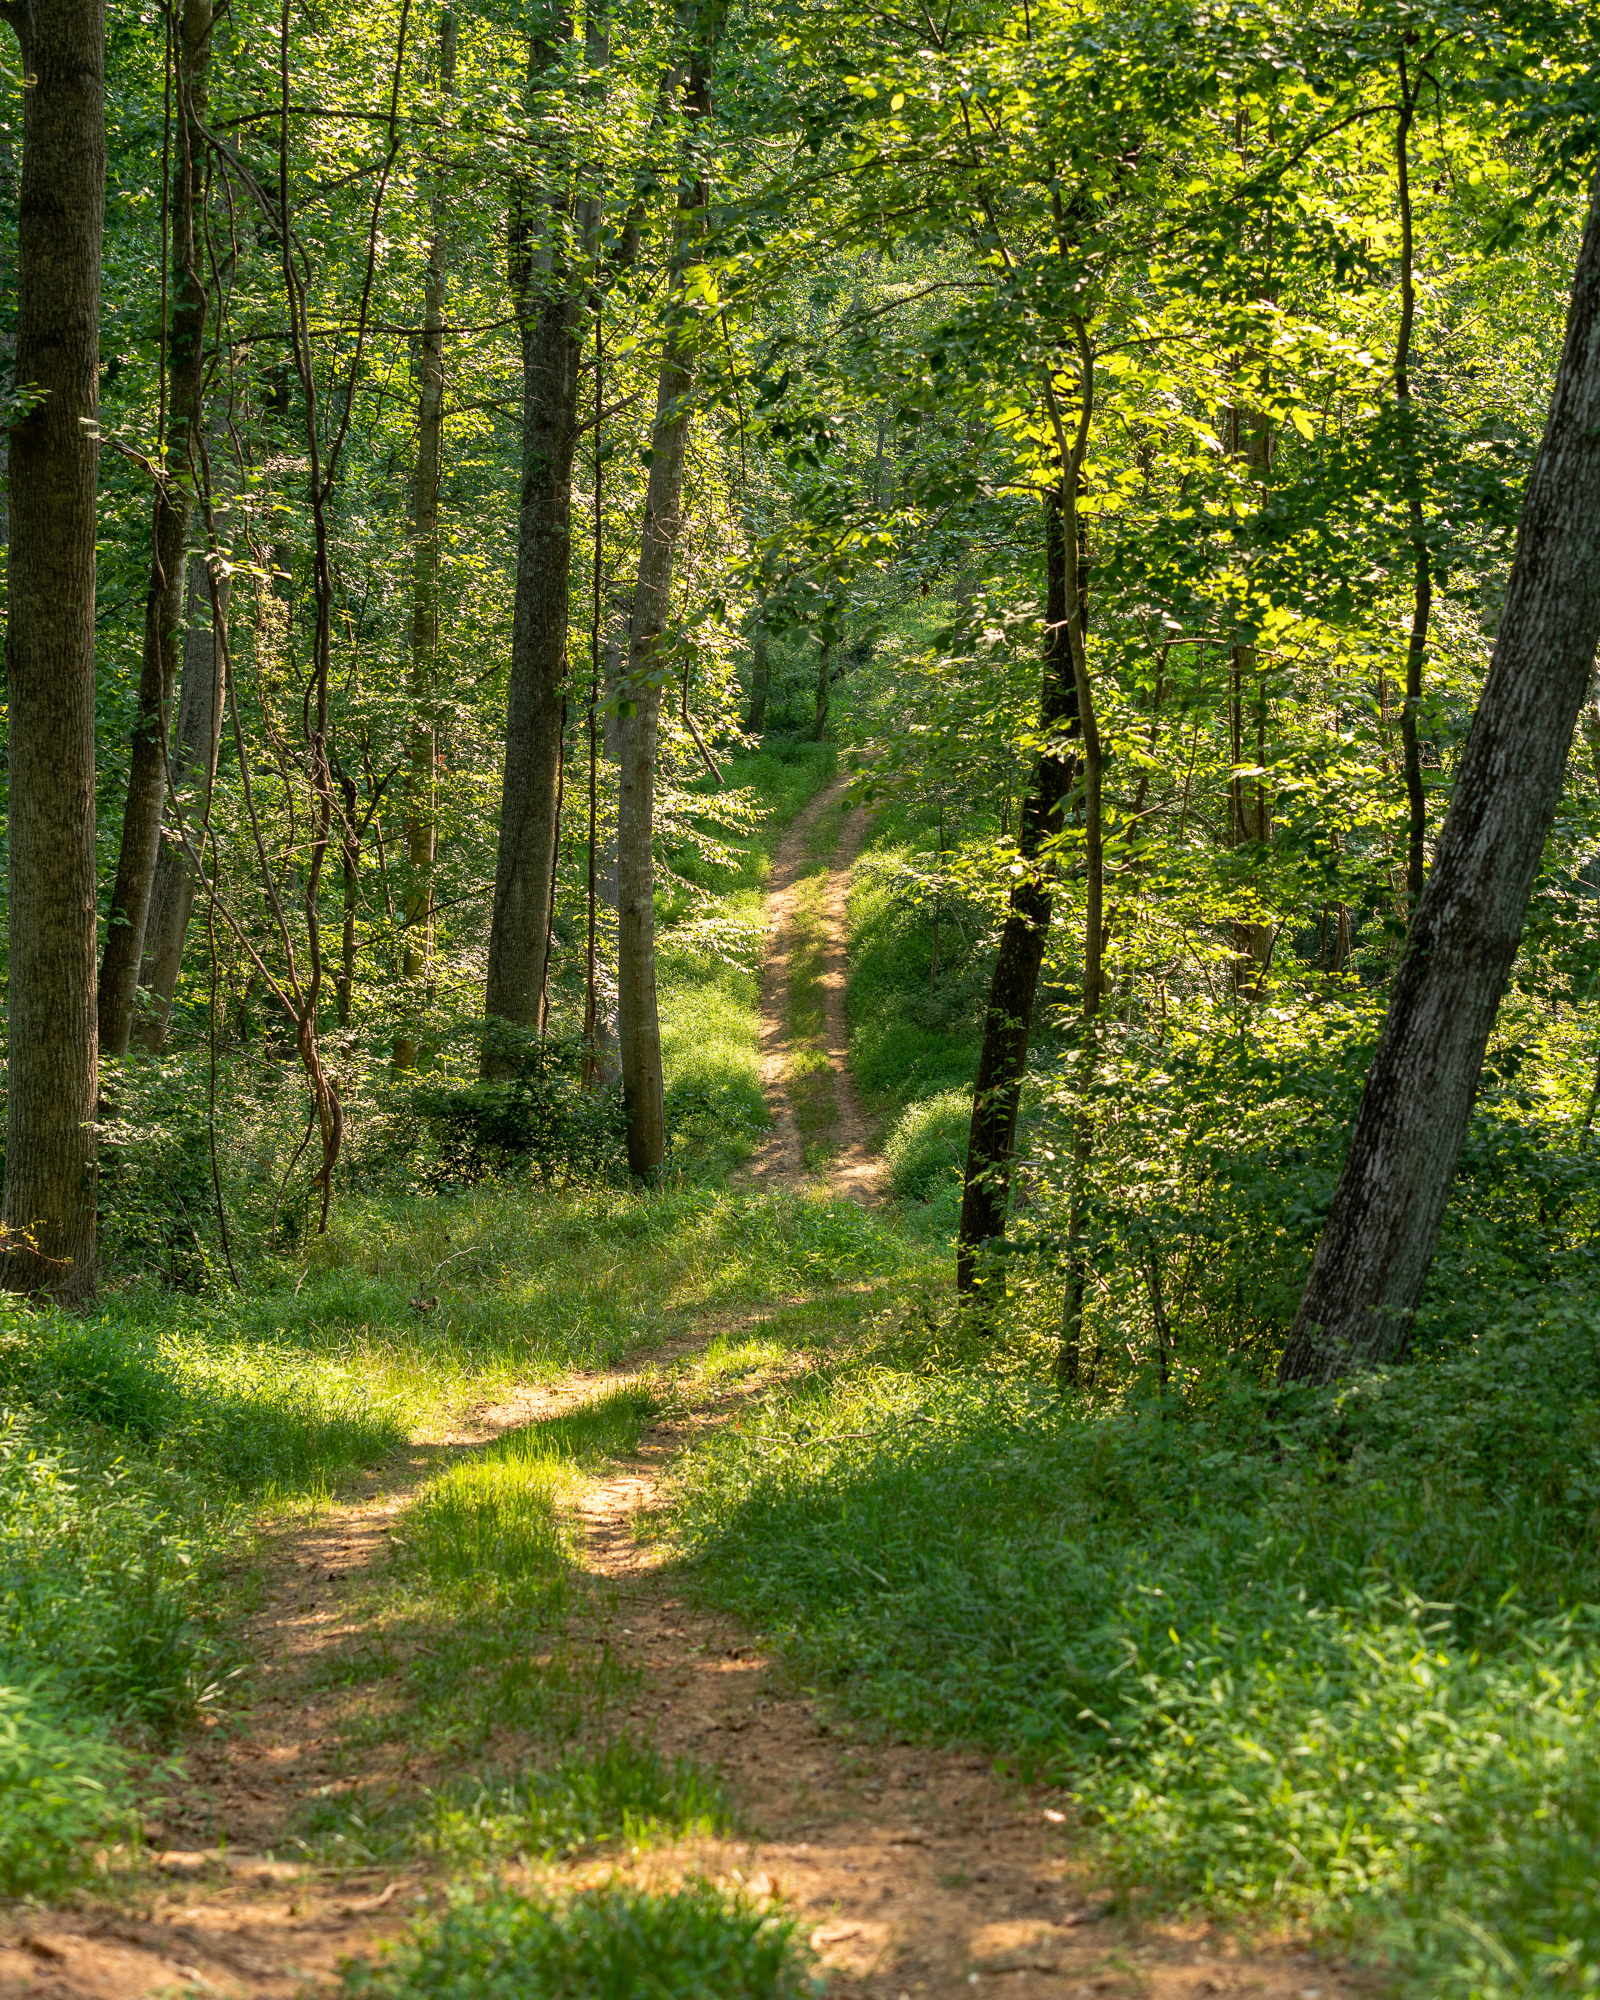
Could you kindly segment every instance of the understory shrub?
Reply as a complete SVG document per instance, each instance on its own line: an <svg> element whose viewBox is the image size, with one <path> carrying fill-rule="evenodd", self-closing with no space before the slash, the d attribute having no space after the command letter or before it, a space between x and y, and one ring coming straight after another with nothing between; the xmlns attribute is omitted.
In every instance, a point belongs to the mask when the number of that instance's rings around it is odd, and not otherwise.
<svg viewBox="0 0 1600 2000"><path fill-rule="evenodd" d="M701 1445L684 1474L679 1522L703 1589L776 1635L796 1668L884 1726L988 1743L1017 1771L1069 1787L1122 1878L1175 1903L1306 1919L1386 1948L1422 1993L1473 1996L1600 1991L1600 1571L1592 1525L1600 1495L1600 1318L1530 1312L1484 1331L1470 1350L1326 1391L1266 1393L1222 1377L1144 1404L1067 1406L1026 1377L920 1374L861 1360Z"/></svg>
<svg viewBox="0 0 1600 2000"><path fill-rule="evenodd" d="M135 1831L129 1755L92 1725L64 1720L59 1707L59 1691L38 1677L26 1685L0 1687L0 1896L17 1897L58 1891L83 1869L90 1844Z"/></svg>

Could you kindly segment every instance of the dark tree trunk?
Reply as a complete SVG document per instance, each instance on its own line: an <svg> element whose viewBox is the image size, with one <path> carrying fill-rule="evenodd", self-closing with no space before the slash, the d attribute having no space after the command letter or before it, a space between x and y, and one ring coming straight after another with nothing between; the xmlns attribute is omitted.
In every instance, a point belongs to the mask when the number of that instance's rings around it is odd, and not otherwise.
<svg viewBox="0 0 1600 2000"><path fill-rule="evenodd" d="M1431 871L1416 909L1342 1174L1280 1367L1279 1380L1329 1380L1351 1367L1401 1356L1434 1253L1491 1029L1517 946L1600 636L1600 179L1597 175L1576 273L1562 359L1545 433L1528 487L1502 620Z"/></svg>
<svg viewBox="0 0 1600 2000"><path fill-rule="evenodd" d="M205 817L217 764L224 700L225 652L215 624L206 557L195 553L189 560L188 605L176 733L172 751L173 775L184 825L198 850L197 830ZM148 998L145 1016L134 1027L131 1042L157 1055L163 1047L198 886L188 855L178 838L168 838L161 847L151 896L140 982ZM231 596L231 580L225 572L217 578L215 617L226 623Z"/></svg>
<svg viewBox="0 0 1600 2000"><path fill-rule="evenodd" d="M584 328L580 290L557 248L567 197L554 197L541 214L514 210L511 227L511 281L520 323L523 377L523 428L518 554L507 714L506 756L485 999L486 1016L532 1031L538 1029L556 823L556 788L561 746L569 597L571 481ZM555 56L548 44L534 43L529 77L536 78ZM485 1044L483 1066L487 1075L505 1067L491 1037Z"/></svg>
<svg viewBox="0 0 1600 2000"><path fill-rule="evenodd" d="M103 0L14 0L0 15L19 35L26 88L19 204L16 381L31 400L10 433L7 670L9 701L9 1057L3 1221L8 1230L33 1231L37 1254L19 1248L3 1262L3 1283L14 1289L49 1288L71 1298L92 1290L95 1273L95 1108L97 1091L95 809L95 569L99 318L105 165Z"/></svg>
<svg viewBox="0 0 1600 2000"><path fill-rule="evenodd" d="M424 290L418 385L418 442L412 493L413 558L409 704L408 787L405 816L408 866L404 893L403 1004L409 1015L416 1012L418 984L426 979L431 957L432 875L435 852L436 735L433 710L438 646L438 502L444 405L444 312L446 285L446 205L442 182L435 184L431 200L431 234ZM450 8L442 14L439 36L439 87L443 96L453 94L458 40L457 16ZM397 1073L416 1066L416 1037L409 1025L395 1036L391 1064Z"/></svg>
<svg viewBox="0 0 1600 2000"><path fill-rule="evenodd" d="M632 614L628 663L620 691L618 834L618 1033L630 1171L641 1180L657 1179L665 1163L664 1095L654 958L653 814L662 639L669 622L674 555L682 527L682 494L693 381L694 318L682 308L683 270L690 260L707 199L706 183L694 159L711 107L709 22L702 21L695 38L684 95L686 165L679 189L669 308L659 377L650 469Z"/></svg>
<svg viewBox="0 0 1600 2000"><path fill-rule="evenodd" d="M102 1052L116 1057L126 1053L135 1016L139 973L158 858L166 778L167 734L182 650L184 561L198 468L198 433L208 304L195 225L204 176L203 126L212 24L212 0L184 0L178 26L177 115L173 130L178 152L172 194L174 306L167 349L167 479L157 490L153 507L151 572L146 598L142 659L118 864L110 905L98 991L99 1039Z"/></svg>
<svg viewBox="0 0 1600 2000"><path fill-rule="evenodd" d="M1026 868L1014 883L992 977L976 1082L957 1242L957 1282L963 1293L975 1290L981 1247L1004 1232L1016 1128L1036 994L1055 898L1038 860L1044 838L1059 830L1074 774L1074 759L1063 753L1063 740L1077 731L1078 693L1068 633L1068 573L1062 493L1058 487L1045 500L1046 618L1039 724L1046 739L1019 814L1018 853Z"/></svg>

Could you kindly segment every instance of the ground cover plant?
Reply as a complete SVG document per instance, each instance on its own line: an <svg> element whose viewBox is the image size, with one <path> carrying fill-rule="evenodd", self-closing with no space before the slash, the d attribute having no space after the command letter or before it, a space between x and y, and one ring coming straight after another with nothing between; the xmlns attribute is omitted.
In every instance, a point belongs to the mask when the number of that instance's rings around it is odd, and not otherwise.
<svg viewBox="0 0 1600 2000"><path fill-rule="evenodd" d="M1592 1836L1600 1801L1594 1740L1600 1652L1592 1517L1600 1459L1600 1323L1576 1303L1551 1317L1531 1308L1485 1328L1465 1353L1329 1391L1267 1393L1236 1376L1185 1399L1171 1393L1065 1407L1020 1357L999 1369L954 1334L902 1333L825 1368L746 1432L709 1443L686 1465L679 1520L706 1591L780 1637L797 1671L879 1726L982 1742L1018 1773L1062 1786L1113 1868L1144 1897L1278 1920L1297 1911L1398 1963L1417 1993L1588 1992L1595 1970Z"/></svg>
<svg viewBox="0 0 1600 2000"><path fill-rule="evenodd" d="M498 2000L535 1992L572 2000L688 1999L711 1992L732 2000L790 2000L813 1990L793 1943L793 1925L696 1884L662 1895L614 1890L594 1890L555 1908L528 1897L502 1893L479 1901L463 1900L385 1965L352 1967L342 1991L379 2000Z"/></svg>

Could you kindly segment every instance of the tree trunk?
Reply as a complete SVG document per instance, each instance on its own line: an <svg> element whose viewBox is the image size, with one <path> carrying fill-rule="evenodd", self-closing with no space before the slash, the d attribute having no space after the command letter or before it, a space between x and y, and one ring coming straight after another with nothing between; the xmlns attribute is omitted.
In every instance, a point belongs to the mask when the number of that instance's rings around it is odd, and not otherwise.
<svg viewBox="0 0 1600 2000"><path fill-rule="evenodd" d="M1410 352L1415 313L1413 217L1410 190L1409 139L1418 93L1411 87L1403 46L1398 57L1400 108L1396 139L1397 188L1401 227L1401 314L1394 365L1395 394L1399 418L1413 566L1413 613L1407 648L1406 691L1401 717L1404 770L1408 804L1407 895L1412 909L1423 891L1426 868L1426 801L1422 776L1419 722L1432 594L1431 566L1416 457L1416 432L1409 377Z"/></svg>
<svg viewBox="0 0 1600 2000"><path fill-rule="evenodd" d="M212 26L212 0L183 0L177 35L177 116L173 129L178 152L172 194L174 307L167 347L167 478L157 489L153 508L151 573L146 598L142 658L119 857L109 911L98 991L99 1037L101 1052L119 1057L127 1051L137 1004L138 979L160 847L171 706L182 654L184 561L198 472L198 435L208 303L195 224L205 174L203 128Z"/></svg>
<svg viewBox="0 0 1600 2000"><path fill-rule="evenodd" d="M10 435L7 667L9 702L9 1057L3 1221L9 1231L32 1231L36 1249L17 1248L4 1262L3 1281L11 1289L49 1288L66 1298L86 1295L95 1278L95 1109L97 1096L95 806L95 576L99 321L105 164L103 0L26 0L1 15L19 34L25 90L18 238L16 381L29 399Z"/></svg>
<svg viewBox="0 0 1600 2000"><path fill-rule="evenodd" d="M224 700L225 651L215 618L226 621L231 598L231 579L225 571L218 577L216 615L214 619L206 556L197 552L189 558L187 621L175 743L172 750L173 779L178 788L178 807L192 836L205 817L217 765ZM174 838L161 846L151 896L140 982L147 995L146 1012L133 1029L131 1041L154 1055L163 1048L198 885L184 847Z"/></svg>
<svg viewBox="0 0 1600 2000"><path fill-rule="evenodd" d="M695 147L710 113L710 24L702 22L695 38L684 95L686 167L679 189L671 287L661 366L626 675L621 688L618 824L618 1025L630 1171L641 1180L656 1179L665 1165L664 1097L654 959L653 856L653 803L663 634L669 621L674 553L682 529L682 495L693 377L694 319L683 307L683 272L691 260L707 198L706 183L695 162Z"/></svg>
<svg viewBox="0 0 1600 2000"><path fill-rule="evenodd" d="M984 1244L1003 1235L1009 1198L1011 1165L1034 1006L1054 900L1048 879L1037 864L1043 839L1059 830L1074 774L1074 760L1063 752L1063 739L1078 732L1078 694L1068 633L1067 564L1063 492L1058 486L1045 498L1046 615L1039 723L1044 740L1019 816L1018 854L1027 866L1014 882L991 981L975 1088L957 1243L958 1290L971 1295L979 1284L978 1257Z"/></svg>
<svg viewBox="0 0 1600 2000"><path fill-rule="evenodd" d="M813 738L820 743L825 739L829 712L831 641L820 640L815 697Z"/></svg>
<svg viewBox="0 0 1600 2000"><path fill-rule="evenodd" d="M537 1030L547 932L566 661L571 533L570 507L583 331L580 293L556 245L569 198L562 192L549 199L543 243L536 240L542 221L516 206L511 221L510 272L520 325L523 378L523 441L517 570L507 711L506 755L485 1000L486 1016L530 1030ZM555 49L536 40L530 54L530 84L552 62ZM484 1044L483 1071L495 1075L507 1067L491 1037Z"/></svg>
<svg viewBox="0 0 1600 2000"><path fill-rule="evenodd" d="M443 322L446 288L446 203L443 182L436 182L431 193L431 234L424 292L419 364L418 443L412 494L413 557L408 746L409 781L405 815L408 868L404 892L403 1007L415 1013L418 982L426 979L431 957L432 872L435 854L436 737L433 710L437 664L438 620L438 499L444 404ZM458 39L457 14L447 7L440 19L438 60L440 95L453 95ZM391 1064L396 1073L415 1068L416 1039L409 1025L395 1035Z"/></svg>
<svg viewBox="0 0 1600 2000"><path fill-rule="evenodd" d="M769 682L769 635L758 608L752 632L752 678L750 700L746 729L749 734L758 736L764 731Z"/></svg>
<svg viewBox="0 0 1600 2000"><path fill-rule="evenodd" d="M1353 1365L1377 1364L1403 1355L1440 1230L1490 1032L1516 949L1600 638L1600 180L1597 175L1576 272L1562 359L1545 432L1528 487L1502 620L1433 863L1410 930L1344 1167L1280 1367L1279 1380L1330 1380Z"/></svg>

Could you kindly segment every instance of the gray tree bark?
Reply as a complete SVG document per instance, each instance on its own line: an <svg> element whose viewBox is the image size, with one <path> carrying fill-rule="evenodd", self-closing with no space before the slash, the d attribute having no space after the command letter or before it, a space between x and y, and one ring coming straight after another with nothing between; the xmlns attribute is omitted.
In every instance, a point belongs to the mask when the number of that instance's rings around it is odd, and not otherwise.
<svg viewBox="0 0 1600 2000"><path fill-rule="evenodd" d="M510 276L520 325L523 377L523 429L518 548L503 790L485 997L485 1016L530 1030L539 1027L556 826L556 787L562 744L562 689L565 681L571 545L571 487L584 326L579 278L571 270L561 243L574 205L565 187L532 211L515 203L510 226ZM530 48L530 88L555 59L554 45L536 38ZM507 1067L491 1035L484 1044L483 1073L495 1074Z"/></svg>
<svg viewBox="0 0 1600 2000"><path fill-rule="evenodd" d="M182 651L184 563L198 467L198 434L208 302L196 236L196 217L204 176L203 126L213 17L211 0L183 0L177 38L177 110L173 133L178 150L172 193L173 266L176 301L167 343L167 476L154 499L151 574L146 600L142 662L118 864L108 918L98 996L101 1051L118 1057L126 1052L135 1016L139 973L161 838L168 728Z"/></svg>
<svg viewBox="0 0 1600 2000"><path fill-rule="evenodd" d="M1279 1369L1279 1381L1328 1381L1351 1368L1402 1356L1437 1242L1488 1039L1518 943L1600 636L1600 178L1596 177L1575 276L1562 358L1543 440L1531 475L1497 641L1428 879L1415 911L1344 1167Z"/></svg>
<svg viewBox="0 0 1600 2000"><path fill-rule="evenodd" d="M178 793L175 808L192 835L204 818L217 765L224 704L225 653L222 637L215 625L206 557L198 551L189 557L187 620L175 739L172 746L172 777ZM175 835L161 844L151 895L139 983L146 993L145 1012L132 1031L131 1043L157 1055L164 1045L198 884L185 849ZM216 615L225 626L231 598L231 579L225 572L218 578Z"/></svg>
<svg viewBox="0 0 1600 2000"><path fill-rule="evenodd" d="M8 1231L31 1231L36 1249L16 1246L0 1265L0 1283L82 1297L95 1279L96 1145L95 580L99 320L105 165L103 0L11 0L0 16L18 35L25 75L18 239L16 381L31 396L10 431L7 668L9 707L9 1048L3 1222Z"/></svg>
<svg viewBox="0 0 1600 2000"><path fill-rule="evenodd" d="M652 450L626 669L620 690L618 831L618 1035L630 1171L641 1180L657 1179L665 1164L664 1094L654 957L653 844L654 781L662 679L668 668L662 640L669 621L674 554L682 530L682 495L693 383L694 321L683 308L683 273L691 261L707 198L706 182L696 163L696 149L710 114L710 18L702 18L695 32L683 102L685 117L685 169L680 180L669 303L652 436Z"/></svg>

